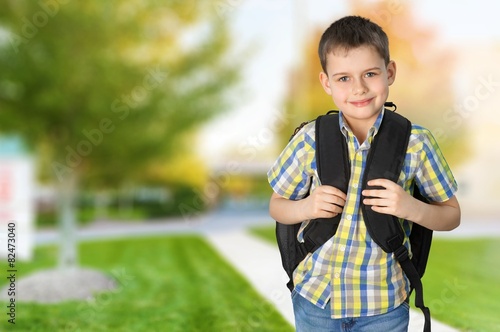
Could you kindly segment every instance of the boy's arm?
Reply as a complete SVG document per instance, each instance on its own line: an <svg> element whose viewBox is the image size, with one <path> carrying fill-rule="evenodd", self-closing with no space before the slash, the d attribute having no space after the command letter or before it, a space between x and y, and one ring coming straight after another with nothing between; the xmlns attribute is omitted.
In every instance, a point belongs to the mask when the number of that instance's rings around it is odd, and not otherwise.
<svg viewBox="0 0 500 332"><path fill-rule="evenodd" d="M269 211L272 218L281 223L286 224L295 224L306 220L320 218L331 218L342 212L342 209L345 203L346 196L343 192L336 188L331 186L324 185L315 188L311 194L305 198L298 200L291 200L283 197L274 192L271 197Z"/></svg>
<svg viewBox="0 0 500 332"><path fill-rule="evenodd" d="M377 179L367 182L371 186L380 186L385 188L385 190L364 190L362 195L371 198L364 198L363 203L367 205L371 205L373 210L380 213L388 214L414 222L432 230L439 231L447 231L452 230L459 226L461 215L460 207L457 199L454 195L449 199L443 202L437 202L425 203L415 198L408 193L399 185L387 179Z"/></svg>
<svg viewBox="0 0 500 332"><path fill-rule="evenodd" d="M420 207L417 207L414 211L416 216L412 217L413 221L435 231L449 231L454 229L460 225L461 213L460 207L456 196L452 196L449 200L442 202L434 202L427 204L412 197Z"/></svg>

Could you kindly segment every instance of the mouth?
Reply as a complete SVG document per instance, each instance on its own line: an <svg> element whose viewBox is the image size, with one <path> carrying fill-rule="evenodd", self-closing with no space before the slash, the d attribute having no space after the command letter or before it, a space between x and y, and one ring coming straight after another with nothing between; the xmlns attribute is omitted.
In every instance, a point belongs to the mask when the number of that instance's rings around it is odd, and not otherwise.
<svg viewBox="0 0 500 332"><path fill-rule="evenodd" d="M358 101L350 101L349 103L356 107L363 107L369 105L373 99L374 98L368 98L370 99L366 99Z"/></svg>

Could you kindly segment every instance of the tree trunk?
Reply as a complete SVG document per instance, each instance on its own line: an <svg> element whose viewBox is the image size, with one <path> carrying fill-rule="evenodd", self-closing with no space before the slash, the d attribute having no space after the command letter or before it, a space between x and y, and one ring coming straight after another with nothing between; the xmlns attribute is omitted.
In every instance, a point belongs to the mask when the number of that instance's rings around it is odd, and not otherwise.
<svg viewBox="0 0 500 332"><path fill-rule="evenodd" d="M109 218L109 214L108 211L110 203L110 197L108 192L104 190L100 190L95 192L94 197L94 217L96 220Z"/></svg>
<svg viewBox="0 0 500 332"><path fill-rule="evenodd" d="M127 183L126 183L121 186L120 191L119 198L119 211L120 219L123 219L125 217L130 217L132 213L133 209L133 202L134 188L131 184Z"/></svg>
<svg viewBox="0 0 500 332"><path fill-rule="evenodd" d="M64 180L59 183L59 215L60 240L59 255L59 267L62 269L76 268L78 259L77 246L76 204L77 184L77 176L72 172L66 176Z"/></svg>

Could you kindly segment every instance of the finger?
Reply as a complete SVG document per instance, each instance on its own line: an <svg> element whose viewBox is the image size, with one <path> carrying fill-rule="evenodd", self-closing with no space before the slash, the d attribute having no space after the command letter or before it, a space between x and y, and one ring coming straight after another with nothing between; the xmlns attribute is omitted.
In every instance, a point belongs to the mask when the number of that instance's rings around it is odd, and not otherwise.
<svg viewBox="0 0 500 332"><path fill-rule="evenodd" d="M393 216L395 215L394 211L390 207L380 206L373 205L372 207L371 205L371 209L376 212L383 214L393 215Z"/></svg>
<svg viewBox="0 0 500 332"><path fill-rule="evenodd" d="M362 191L362 195L366 197L383 198L387 198L388 192L386 189L382 190L376 189L367 189Z"/></svg>
<svg viewBox="0 0 500 332"><path fill-rule="evenodd" d="M339 213L332 212L322 211L322 213L317 217L320 218L333 218L337 216L338 214Z"/></svg>
<svg viewBox="0 0 500 332"><path fill-rule="evenodd" d="M390 214L386 211L388 210L387 207L380 206L374 205L373 205L370 207L373 211L384 214Z"/></svg>
<svg viewBox="0 0 500 332"><path fill-rule="evenodd" d="M317 187L319 188L313 192L313 194L319 201L326 202L331 204L335 204L340 206L344 206L345 204L346 197L345 196L341 191L337 189L332 187L328 188L321 188ZM339 193L341 194L339 197ZM331 189L333 188L334 190Z"/></svg>
<svg viewBox="0 0 500 332"><path fill-rule="evenodd" d="M322 207L318 207L317 211L314 213L312 218L316 219L317 218L331 218L337 215L339 212L334 210L333 208L326 206L320 206Z"/></svg>
<svg viewBox="0 0 500 332"><path fill-rule="evenodd" d="M322 188L323 192L340 197L341 198L346 201L347 195L339 189L335 187L327 185L324 185L318 188Z"/></svg>
<svg viewBox="0 0 500 332"><path fill-rule="evenodd" d="M330 194L328 194L323 197L323 198L326 203L334 204L338 206L343 207L345 204L345 199L342 198L338 196Z"/></svg>
<svg viewBox="0 0 500 332"><path fill-rule="evenodd" d="M326 217L327 214L331 217L332 214L337 214L342 212L342 208L334 204L326 203L327 202L322 202L316 206L316 213L314 213L315 218L320 217Z"/></svg>
<svg viewBox="0 0 500 332"><path fill-rule="evenodd" d="M388 205L388 204L387 200L383 199L375 198L371 198L369 199L365 199L363 200L363 204L371 206L382 207L387 207Z"/></svg>
<svg viewBox="0 0 500 332"><path fill-rule="evenodd" d="M328 203L325 202L320 208L323 211L331 213L341 213L342 211L342 207L336 204Z"/></svg>
<svg viewBox="0 0 500 332"><path fill-rule="evenodd" d="M367 185L370 186L379 186L387 189L396 184L390 180L382 178L378 178L380 179L374 179L367 182Z"/></svg>

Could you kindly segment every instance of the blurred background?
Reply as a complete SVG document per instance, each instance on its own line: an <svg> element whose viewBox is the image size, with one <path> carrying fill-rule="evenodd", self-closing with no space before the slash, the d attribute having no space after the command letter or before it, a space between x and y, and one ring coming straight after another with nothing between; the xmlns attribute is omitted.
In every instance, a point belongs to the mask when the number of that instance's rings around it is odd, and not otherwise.
<svg viewBox="0 0 500 332"><path fill-rule="evenodd" d="M4 240L8 224L14 221L22 240L18 244L18 258L33 261L37 234L52 230L63 236L57 264L68 267L78 265L77 230L100 225L124 225L174 221L187 224L207 214L221 213L235 221L245 213L268 223L267 206L271 192L265 174L297 125L335 108L318 83L317 45L322 32L335 20L347 14L364 15L383 27L389 37L391 56L399 68L389 99L398 105L398 112L433 131L458 181L464 226L477 222L495 224L500 216L500 172L500 146L494 143L500 129L500 65L500 32L496 4L486 0L460 1L346 0L342 1L266 0L161 1L147 0L83 1L49 0L34 1L4 0L0 14L0 221Z"/></svg>

